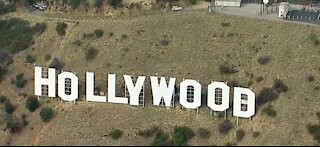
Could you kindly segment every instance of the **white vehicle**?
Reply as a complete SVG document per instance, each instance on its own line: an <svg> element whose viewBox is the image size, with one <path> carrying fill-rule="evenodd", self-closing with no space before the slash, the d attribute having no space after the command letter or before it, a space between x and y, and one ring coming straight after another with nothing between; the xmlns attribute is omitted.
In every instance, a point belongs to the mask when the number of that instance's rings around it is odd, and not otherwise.
<svg viewBox="0 0 320 147"><path fill-rule="evenodd" d="M175 11L181 11L182 9L182 7L178 6L172 6L172 9L170 10Z"/></svg>

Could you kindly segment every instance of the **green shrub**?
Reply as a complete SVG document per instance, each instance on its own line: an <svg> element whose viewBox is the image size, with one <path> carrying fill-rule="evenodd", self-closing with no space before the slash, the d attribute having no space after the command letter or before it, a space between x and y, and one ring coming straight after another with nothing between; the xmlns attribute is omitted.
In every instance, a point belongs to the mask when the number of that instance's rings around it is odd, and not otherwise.
<svg viewBox="0 0 320 147"><path fill-rule="evenodd" d="M92 33L83 33L83 37L82 35L83 39L89 39L94 37L96 35Z"/></svg>
<svg viewBox="0 0 320 147"><path fill-rule="evenodd" d="M309 132L318 143L320 143L320 125L307 125L307 128Z"/></svg>
<svg viewBox="0 0 320 147"><path fill-rule="evenodd" d="M277 113L276 112L272 105L269 105L263 109L262 112L267 115L271 117L275 117Z"/></svg>
<svg viewBox="0 0 320 147"><path fill-rule="evenodd" d="M165 146L169 144L168 138L170 137L160 129L160 130L157 131L154 139L150 146Z"/></svg>
<svg viewBox="0 0 320 147"><path fill-rule="evenodd" d="M98 29L96 30L94 30L94 35L95 33L96 38L98 38L102 37L104 32L102 31L104 30Z"/></svg>
<svg viewBox="0 0 320 147"><path fill-rule="evenodd" d="M123 134L123 132L121 130L117 129L114 130L108 134L110 135L112 139L119 139Z"/></svg>
<svg viewBox="0 0 320 147"><path fill-rule="evenodd" d="M269 62L271 58L268 56L261 56L259 57L258 57L257 61L261 64L263 65L268 63Z"/></svg>
<svg viewBox="0 0 320 147"><path fill-rule="evenodd" d="M151 129L143 130L138 132L138 135L144 137L150 137L154 135L159 129L160 128L153 126L155 127L149 128Z"/></svg>
<svg viewBox="0 0 320 147"><path fill-rule="evenodd" d="M46 106L46 107L41 108L39 115L40 115L42 121L45 122L49 122L53 116L54 112L51 107Z"/></svg>
<svg viewBox="0 0 320 147"><path fill-rule="evenodd" d="M173 140L173 145L176 146L185 146L190 139L194 136L194 133L190 128L186 127L177 127L177 125L174 129Z"/></svg>
<svg viewBox="0 0 320 147"><path fill-rule="evenodd" d="M260 136L260 132L254 132L253 134L253 138L256 138Z"/></svg>
<svg viewBox="0 0 320 147"><path fill-rule="evenodd" d="M58 22L56 28L56 30L59 36L64 36L66 34L65 29L67 28L67 24L63 22Z"/></svg>
<svg viewBox="0 0 320 147"><path fill-rule="evenodd" d="M6 100L7 99L6 96L0 96L0 103L3 104Z"/></svg>
<svg viewBox="0 0 320 147"><path fill-rule="evenodd" d="M116 7L120 4L121 4L122 0L108 0L107 3L107 4L111 6Z"/></svg>
<svg viewBox="0 0 320 147"><path fill-rule="evenodd" d="M26 57L26 63L34 63L36 61L36 57L32 55L28 54Z"/></svg>
<svg viewBox="0 0 320 147"><path fill-rule="evenodd" d="M311 37L312 42L316 45L319 45L320 43L320 36L315 34L312 34Z"/></svg>
<svg viewBox="0 0 320 147"><path fill-rule="evenodd" d="M257 101L257 107L258 107L266 103L274 100L278 98L279 96L279 94L271 88L264 88L258 93L256 103Z"/></svg>
<svg viewBox="0 0 320 147"><path fill-rule="evenodd" d="M1 50L0 48L0 64L5 65L11 65L9 64L13 63L12 55L7 51L5 50Z"/></svg>
<svg viewBox="0 0 320 147"><path fill-rule="evenodd" d="M103 0L95 0L94 5L95 8L101 9L101 8L103 4Z"/></svg>
<svg viewBox="0 0 320 147"><path fill-rule="evenodd" d="M12 12L16 11L16 5L14 3L4 4L1 0L0 5L0 15L1 15Z"/></svg>
<svg viewBox="0 0 320 147"><path fill-rule="evenodd" d="M283 81L279 80L280 79L276 79L275 78L274 83L272 88L279 93L288 91L288 88Z"/></svg>
<svg viewBox="0 0 320 147"><path fill-rule="evenodd" d="M57 70L62 70L63 66L64 68L64 63L59 60L60 59L54 58L52 62L50 63L49 67L51 68L55 68Z"/></svg>
<svg viewBox="0 0 320 147"><path fill-rule="evenodd" d="M318 119L320 119L320 112L316 112L316 115ZM1 97L0 97L1 98ZM0 100L1 100L1 99ZM0 101L1 102L1 101Z"/></svg>
<svg viewBox="0 0 320 147"><path fill-rule="evenodd" d="M7 72L7 68L3 67L0 65L0 81L3 79Z"/></svg>
<svg viewBox="0 0 320 147"><path fill-rule="evenodd" d="M21 129L19 123L15 120L14 120L13 116L9 113L5 113L4 116L5 125L5 129L9 129L10 133L15 133L20 131Z"/></svg>
<svg viewBox="0 0 320 147"><path fill-rule="evenodd" d="M194 5L197 3L197 0L190 0L190 3Z"/></svg>
<svg viewBox="0 0 320 147"><path fill-rule="evenodd" d="M12 53L17 53L29 47L34 41L33 37L36 33L32 27L30 27L29 22L20 19L14 18L11 18L7 19L1 19L0 22L0 46L4 49Z"/></svg>
<svg viewBox="0 0 320 147"><path fill-rule="evenodd" d="M223 121L223 122L219 124L219 132L224 135L228 134L229 132L233 127L232 123L228 120L227 120Z"/></svg>
<svg viewBox="0 0 320 147"><path fill-rule="evenodd" d="M111 32L109 33L109 37L111 37L115 35L113 34L115 33Z"/></svg>
<svg viewBox="0 0 320 147"><path fill-rule="evenodd" d="M78 47L82 45L82 42L80 40L76 40L72 43L77 46L78 46Z"/></svg>
<svg viewBox="0 0 320 147"><path fill-rule="evenodd" d="M27 81L27 80L24 79L24 74L22 73L20 73L16 75L15 83L16 87L21 88L22 88L26 85Z"/></svg>
<svg viewBox="0 0 320 147"><path fill-rule="evenodd" d="M33 112L37 109L38 109L40 105L37 97L33 96L31 96L27 98L26 103L25 105L27 109L31 112Z"/></svg>
<svg viewBox="0 0 320 147"><path fill-rule="evenodd" d="M70 4L72 9L74 10L78 8L83 0L70 0Z"/></svg>
<svg viewBox="0 0 320 147"><path fill-rule="evenodd" d="M314 76L313 75L309 75L308 77L307 75L307 81L312 82L315 80Z"/></svg>
<svg viewBox="0 0 320 147"><path fill-rule="evenodd" d="M36 23L34 27L33 25L33 28L34 32L38 33L39 35L43 33L47 28L47 25L44 23Z"/></svg>
<svg viewBox="0 0 320 147"><path fill-rule="evenodd" d="M90 47L85 54L86 61L87 60L93 60L96 56L98 52L98 50L93 47Z"/></svg>
<svg viewBox="0 0 320 147"><path fill-rule="evenodd" d="M204 128L200 127L198 130L198 135L199 133L200 138L204 139L208 139L209 138L211 134L210 131Z"/></svg>
<svg viewBox="0 0 320 147"><path fill-rule="evenodd" d="M245 135L245 131L242 129L238 130L236 132L236 138L237 142L239 142L243 139Z"/></svg>
<svg viewBox="0 0 320 147"><path fill-rule="evenodd" d="M121 39L127 39L129 37L125 34L122 34L121 37Z"/></svg>
<svg viewBox="0 0 320 147"><path fill-rule="evenodd" d="M4 108L5 112L9 113L7 114L12 114L15 110L14 106L12 104L9 100L6 100L4 103Z"/></svg>

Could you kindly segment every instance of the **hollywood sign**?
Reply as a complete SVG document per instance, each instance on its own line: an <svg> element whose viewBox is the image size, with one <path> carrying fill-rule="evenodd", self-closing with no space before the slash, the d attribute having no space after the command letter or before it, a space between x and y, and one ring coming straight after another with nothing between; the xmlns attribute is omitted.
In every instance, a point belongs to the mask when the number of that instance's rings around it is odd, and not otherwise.
<svg viewBox="0 0 320 147"><path fill-rule="evenodd" d="M137 106L139 105L139 97L147 76L138 76L134 83L130 75L123 75L124 81L130 98L116 96L116 74L108 74L108 87L107 96L97 95L94 94L94 72L86 72L86 100L93 102L104 102L126 104ZM245 118L249 118L255 114L255 95L249 88L234 87L233 100L233 116ZM167 84L165 77L160 77L160 83L159 81L159 77L154 76L150 76L151 85L153 100L153 105L159 106L162 100L167 107L174 107L172 103L174 99L175 87L176 78L170 78ZM225 82L213 82L208 85L207 96L207 106L213 111L226 111L229 107L229 98L230 88ZM201 85L197 80L187 79L180 82L179 101L184 108L195 109L201 107ZM79 98L79 79L73 72L63 72L58 75L58 96L65 101L74 101ZM48 86L48 97L56 97L56 70L53 68L48 68L46 77L43 77L42 67L35 67L35 95L39 96L43 96L42 91L42 86ZM189 94L188 87L193 87L192 95L193 101L188 100ZM66 94L66 80L69 80L70 84L70 91ZM215 91L218 89L221 90L219 94Z"/></svg>

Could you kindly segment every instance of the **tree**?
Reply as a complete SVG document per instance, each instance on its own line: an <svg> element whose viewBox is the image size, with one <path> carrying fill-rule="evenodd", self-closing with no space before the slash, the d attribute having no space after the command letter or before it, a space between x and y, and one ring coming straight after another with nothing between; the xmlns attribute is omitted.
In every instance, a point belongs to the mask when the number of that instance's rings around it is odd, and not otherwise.
<svg viewBox="0 0 320 147"><path fill-rule="evenodd" d="M33 96L31 96L27 98L26 103L25 105L27 109L31 112L33 112L40 107L38 106L40 105L38 100L37 97Z"/></svg>
<svg viewBox="0 0 320 147"><path fill-rule="evenodd" d="M45 106L47 107L43 107L40 111L39 115L40 115L42 121L45 122L49 122L53 116L54 112L51 107Z"/></svg>

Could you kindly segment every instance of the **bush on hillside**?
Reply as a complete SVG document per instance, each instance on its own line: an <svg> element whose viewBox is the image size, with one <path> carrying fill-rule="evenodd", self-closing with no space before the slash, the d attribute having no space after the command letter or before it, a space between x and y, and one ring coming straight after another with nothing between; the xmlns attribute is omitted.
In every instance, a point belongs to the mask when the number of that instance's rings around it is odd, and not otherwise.
<svg viewBox="0 0 320 147"><path fill-rule="evenodd" d="M93 60L96 56L98 52L98 50L93 47L91 47L86 51L85 56L85 58L88 62L88 60Z"/></svg>
<svg viewBox="0 0 320 147"><path fill-rule="evenodd" d="M56 58L55 57L51 63L50 63L49 67L51 68L55 68L57 70L62 70L63 66L64 68L64 63L58 59Z"/></svg>
<svg viewBox="0 0 320 147"><path fill-rule="evenodd" d="M161 129L157 131L154 140L153 138L153 142L149 145L154 146L166 146L170 144L168 138L169 138L168 134L164 133Z"/></svg>
<svg viewBox="0 0 320 147"><path fill-rule="evenodd" d="M223 122L219 124L219 132L224 135L228 134L229 132L233 127L232 123L228 120L227 120L223 121Z"/></svg>
<svg viewBox="0 0 320 147"><path fill-rule="evenodd" d="M53 116L54 112L53 109L47 106L42 108L41 109L39 114L40 116L42 121L45 122L49 122Z"/></svg>
<svg viewBox="0 0 320 147"><path fill-rule="evenodd" d="M94 35L95 33L96 38L98 38L102 37L104 32L102 31L104 30L98 29L96 30L94 30Z"/></svg>
<svg viewBox="0 0 320 147"><path fill-rule="evenodd" d="M194 132L188 127L177 127L177 125L174 129L173 140L173 145L176 146L183 146L187 145L187 142L194 136Z"/></svg>
<svg viewBox="0 0 320 147"><path fill-rule="evenodd" d="M59 36L64 36L66 34L65 29L67 28L67 24L63 22L58 22L56 28L56 30Z"/></svg>
<svg viewBox="0 0 320 147"><path fill-rule="evenodd" d="M117 129L114 130L108 134L110 135L112 139L119 139L123 134L123 132L121 130Z"/></svg>
<svg viewBox="0 0 320 147"><path fill-rule="evenodd" d="M24 79L24 74L22 73L20 73L16 75L15 83L16 87L21 88L22 88L26 85L27 81L27 80Z"/></svg>
<svg viewBox="0 0 320 147"><path fill-rule="evenodd" d="M34 63L36 61L36 57L32 55L28 54L26 57L26 63Z"/></svg>
<svg viewBox="0 0 320 147"><path fill-rule="evenodd" d="M26 103L25 105L27 109L31 112L33 112L37 109L39 108L40 104L37 97L33 96L31 96L27 98Z"/></svg>

